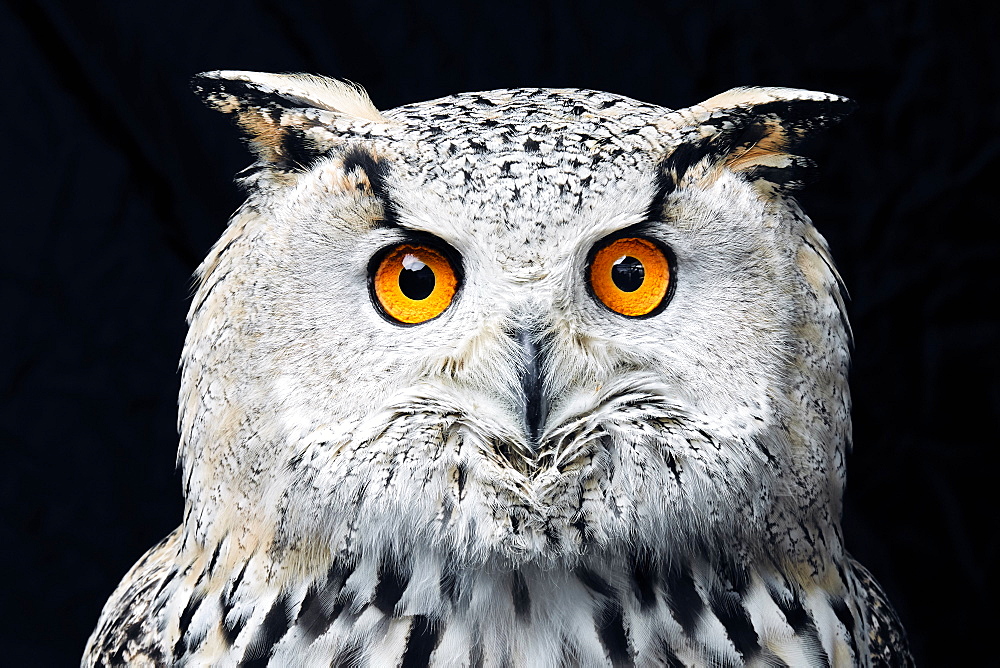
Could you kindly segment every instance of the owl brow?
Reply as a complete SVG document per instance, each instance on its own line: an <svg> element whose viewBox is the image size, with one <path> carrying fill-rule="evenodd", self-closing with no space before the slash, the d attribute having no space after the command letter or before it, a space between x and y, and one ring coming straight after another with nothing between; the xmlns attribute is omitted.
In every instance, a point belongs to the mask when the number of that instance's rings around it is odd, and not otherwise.
<svg viewBox="0 0 1000 668"><path fill-rule="evenodd" d="M646 211L645 218L649 221L661 220L663 218L667 199L676 189L676 182L672 176L667 170L665 165L662 161L656 170L655 181L655 192Z"/></svg>
<svg viewBox="0 0 1000 668"><path fill-rule="evenodd" d="M359 146L353 146L343 153L342 160L342 168L346 174L357 169L366 177L372 194L382 205L382 217L374 222L373 227L379 228L402 229L397 217L397 205L389 194L386 179L386 175L390 168L389 164L386 160L378 158L369 151Z"/></svg>
<svg viewBox="0 0 1000 668"><path fill-rule="evenodd" d="M638 236L651 236L655 237L660 223L662 223L662 216L653 218L642 220L613 231L605 235L601 242L602 246L604 242L620 238Z"/></svg>

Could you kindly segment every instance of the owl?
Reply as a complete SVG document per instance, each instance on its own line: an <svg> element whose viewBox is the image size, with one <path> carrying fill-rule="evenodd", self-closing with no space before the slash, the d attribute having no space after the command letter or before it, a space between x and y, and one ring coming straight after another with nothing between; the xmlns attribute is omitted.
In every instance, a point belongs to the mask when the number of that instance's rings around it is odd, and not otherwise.
<svg viewBox="0 0 1000 668"><path fill-rule="evenodd" d="M801 139L851 111L845 97L786 88L738 88L678 111L591 89L515 89L468 93L380 112L359 87L315 76L216 71L197 76L194 90L212 107L233 117L258 160L238 177L249 196L200 267L182 357L178 459L185 499L182 525L138 561L108 601L85 651L82 665L409 666L898 666L912 663L901 625L877 582L846 552L840 524L846 451L850 448L849 347L844 291L826 243L790 195L809 174L811 162L790 152Z"/></svg>

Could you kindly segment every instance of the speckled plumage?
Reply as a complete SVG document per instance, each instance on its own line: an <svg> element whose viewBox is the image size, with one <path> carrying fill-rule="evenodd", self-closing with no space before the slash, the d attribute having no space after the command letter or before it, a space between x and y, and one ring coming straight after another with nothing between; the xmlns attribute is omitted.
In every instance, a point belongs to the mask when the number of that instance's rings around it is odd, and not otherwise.
<svg viewBox="0 0 1000 668"><path fill-rule="evenodd" d="M234 116L259 159L242 177L250 195L200 269L182 361L179 457L187 502L182 526L135 565L106 605L83 659L83 665L564 666L587 665L908 665L903 629L872 577L845 552L839 522L850 423L847 378L850 336L840 284L825 242L790 196L810 162L787 152L799 138L850 110L843 97L790 89L740 88L679 112L596 91L527 89L469 93L379 113L358 89L316 77L213 71L196 79L196 90L210 105ZM441 317L404 327L381 316L369 297L370 258L392 243L432 236L460 256L461 287ZM602 306L585 284L589 252L602 240L623 230L634 230L669 248L676 258L673 293L665 308L647 318L626 318Z"/></svg>

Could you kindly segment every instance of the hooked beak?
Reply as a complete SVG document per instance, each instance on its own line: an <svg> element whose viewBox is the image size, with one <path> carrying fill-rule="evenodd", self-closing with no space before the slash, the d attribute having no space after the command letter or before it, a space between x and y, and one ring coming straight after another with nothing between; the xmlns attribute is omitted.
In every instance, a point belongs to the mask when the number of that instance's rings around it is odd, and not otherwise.
<svg viewBox="0 0 1000 668"><path fill-rule="evenodd" d="M548 413L548 407L544 392L542 375L543 371L543 352L530 331L523 329L517 333L517 340L520 345L523 357L523 364L521 376L521 385L523 400L522 412L525 430L533 449L537 448L540 434Z"/></svg>

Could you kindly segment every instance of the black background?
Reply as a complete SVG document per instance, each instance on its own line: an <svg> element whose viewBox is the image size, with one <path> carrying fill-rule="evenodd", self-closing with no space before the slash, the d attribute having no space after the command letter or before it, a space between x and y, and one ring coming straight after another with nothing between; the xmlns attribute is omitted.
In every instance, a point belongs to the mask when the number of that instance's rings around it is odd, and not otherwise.
<svg viewBox="0 0 1000 668"><path fill-rule="evenodd" d="M0 378L3 569L0 663L8 665L72 665L108 596L133 561L180 522L182 502L174 464L177 373L192 272L243 197L230 179L251 160L226 118L202 106L188 90L189 76L219 68L320 73L363 83L380 109L468 90L526 86L579 87L607 90L676 109L738 85L781 85L842 93L860 102L860 110L809 147L823 174L800 198L831 246L853 298L849 309L857 341L852 379L855 428L844 523L849 549L881 579L907 626L922 665L958 665L995 640L998 545L993 497L1000 411L998 325L1000 250L995 201L999 147L998 14L972 2L666 2L653 5L605 1L443 3L267 2L0 3L2 66L3 235L0 244L3 353Z"/></svg>

